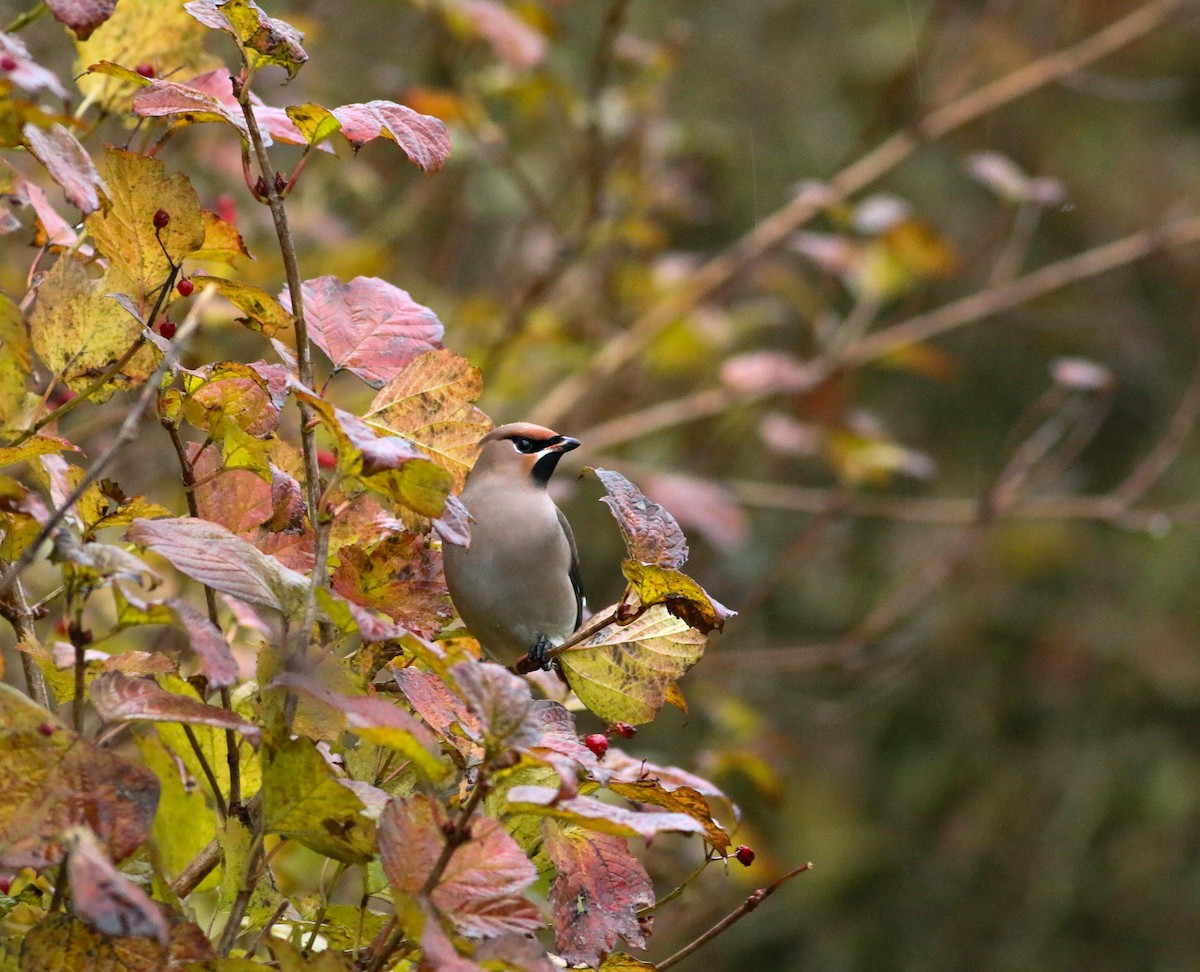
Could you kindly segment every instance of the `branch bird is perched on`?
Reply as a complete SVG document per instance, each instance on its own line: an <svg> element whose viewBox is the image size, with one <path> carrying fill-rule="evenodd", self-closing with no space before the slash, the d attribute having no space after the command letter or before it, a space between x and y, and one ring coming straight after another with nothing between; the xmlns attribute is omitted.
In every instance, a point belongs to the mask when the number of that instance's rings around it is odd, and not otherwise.
<svg viewBox="0 0 1200 972"><path fill-rule="evenodd" d="M470 516L470 547L445 544L443 550L446 581L454 604L467 627L490 656L509 666L527 652L535 665L547 668L546 651L569 638L582 621L582 600L577 552L571 526L545 490L561 456L581 445L578 440L530 423L513 423L498 427L481 441L481 450L460 497Z"/></svg>

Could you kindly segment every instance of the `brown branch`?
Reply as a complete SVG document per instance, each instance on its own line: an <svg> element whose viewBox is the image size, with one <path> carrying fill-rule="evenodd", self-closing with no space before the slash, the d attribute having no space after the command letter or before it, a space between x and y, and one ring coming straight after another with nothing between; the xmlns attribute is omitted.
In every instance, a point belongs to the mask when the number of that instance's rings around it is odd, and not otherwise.
<svg viewBox="0 0 1200 972"><path fill-rule="evenodd" d="M38 666L29 651L21 650L20 645L25 644L36 650L40 648L40 643L33 625L34 611L29 607L23 587L19 580L14 580L9 597L0 598L0 614L13 628L23 672L29 695L43 708L53 711L44 674Z"/></svg>
<svg viewBox="0 0 1200 972"><path fill-rule="evenodd" d="M1191 217L1139 232L1068 257L1017 278L899 322L833 352L804 363L809 385L815 386L838 370L870 363L903 346L923 341L1139 260L1165 248L1200 242L1200 217ZM733 407L746 406L781 393L780 389L765 387L748 391L714 388L697 391L611 419L577 433L596 454L652 433L688 422L721 414Z"/></svg>
<svg viewBox="0 0 1200 972"><path fill-rule="evenodd" d="M247 62L243 51L244 78L235 81L234 87L246 124L266 194L283 261L295 327L298 380L306 389L314 388L311 350L303 304L302 285L294 240L291 234L284 205L275 183L275 174L251 104ZM301 442L305 473L305 488L310 520L316 533L320 534L322 517L320 506L322 489L317 454L314 411L306 402L299 400ZM325 585L327 567L324 557L318 557L314 562L310 578L310 588L297 638L296 654L302 660L307 653L317 613L316 592ZM285 721L289 727L296 703L290 693L285 707Z"/></svg>
<svg viewBox="0 0 1200 972"><path fill-rule="evenodd" d="M1006 284L988 288L924 314L920 314L867 336L838 355L838 364L844 367L858 365L876 360L901 347L924 341L966 324L1018 306L1074 283L1089 279L1144 258L1161 249L1200 242L1200 217L1190 217L1138 232L1061 260L1024 275Z"/></svg>
<svg viewBox="0 0 1200 972"><path fill-rule="evenodd" d="M714 939L758 907L764 900L801 873L811 870L813 865L810 861L788 872L766 887L758 889L748 896L745 901L730 913L693 941L662 961L655 964L656 971L664 972Z"/></svg>
<svg viewBox="0 0 1200 972"><path fill-rule="evenodd" d="M649 309L626 330L614 336L594 354L586 368L569 376L548 392L530 417L533 421L553 427L587 395L625 365L631 362L666 328L731 281L756 260L779 245L822 210L839 203L868 186L909 158L924 142L937 139L1017 99L1070 75L1155 30L1185 6L1186 0L1152 0L1134 12L1071 47L1049 54L924 116L911 131L897 132L834 176L820 193L803 193L767 217L726 250L704 263L686 282Z"/></svg>

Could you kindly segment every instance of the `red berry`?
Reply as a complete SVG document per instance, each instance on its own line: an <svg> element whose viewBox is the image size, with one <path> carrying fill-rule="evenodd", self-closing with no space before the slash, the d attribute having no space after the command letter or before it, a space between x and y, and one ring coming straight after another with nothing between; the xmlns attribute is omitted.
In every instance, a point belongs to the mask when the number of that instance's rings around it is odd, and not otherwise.
<svg viewBox="0 0 1200 972"><path fill-rule="evenodd" d="M44 722L39 725L38 730L40 734L47 737L53 735L55 729L54 725L48 722Z"/></svg>
<svg viewBox="0 0 1200 972"><path fill-rule="evenodd" d="M329 469L337 467L337 458L335 453L329 450L322 450L317 451L317 463L319 468Z"/></svg>
<svg viewBox="0 0 1200 972"><path fill-rule="evenodd" d="M194 291L194 283L189 279L185 277L179 280L177 284L177 289L179 294L184 297L189 297Z"/></svg>
<svg viewBox="0 0 1200 972"><path fill-rule="evenodd" d="M752 864L756 857L755 852L747 845L738 845L735 851L736 859L744 866L748 867Z"/></svg>
<svg viewBox="0 0 1200 972"><path fill-rule="evenodd" d="M11 876L6 875L4 876L0 876L0 894L7 895L11 888L12 881Z"/></svg>
<svg viewBox="0 0 1200 972"><path fill-rule="evenodd" d="M0 59L0 68L7 72L15 71L18 66L16 59L11 56L5 56Z"/></svg>
<svg viewBox="0 0 1200 972"><path fill-rule="evenodd" d="M598 759L602 759L607 751L609 743L606 736L601 733L594 733L586 736L584 742L587 747Z"/></svg>
<svg viewBox="0 0 1200 972"><path fill-rule="evenodd" d="M157 329L159 334L168 340L173 338L177 329L177 324L172 320L164 318L160 320Z"/></svg>
<svg viewBox="0 0 1200 972"><path fill-rule="evenodd" d="M143 77L148 78L154 78L156 75L156 69L154 65L147 62L144 62L137 65L136 72Z"/></svg>
<svg viewBox="0 0 1200 972"><path fill-rule="evenodd" d="M153 226L160 230L166 227L170 221L170 215L164 209L158 209L153 216Z"/></svg>
<svg viewBox="0 0 1200 972"><path fill-rule="evenodd" d="M631 739L636 735L638 730L634 727L624 722L616 722L610 728L610 733L614 733L626 739Z"/></svg>

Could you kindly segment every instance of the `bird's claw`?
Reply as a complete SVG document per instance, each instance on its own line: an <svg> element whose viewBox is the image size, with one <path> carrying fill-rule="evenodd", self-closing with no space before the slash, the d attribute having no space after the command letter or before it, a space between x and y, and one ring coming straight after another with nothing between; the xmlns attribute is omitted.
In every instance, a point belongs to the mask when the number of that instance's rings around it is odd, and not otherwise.
<svg viewBox="0 0 1200 972"><path fill-rule="evenodd" d="M540 669L547 672L551 666L548 654L553 645L545 635L539 634L538 639L527 653L530 669Z"/></svg>

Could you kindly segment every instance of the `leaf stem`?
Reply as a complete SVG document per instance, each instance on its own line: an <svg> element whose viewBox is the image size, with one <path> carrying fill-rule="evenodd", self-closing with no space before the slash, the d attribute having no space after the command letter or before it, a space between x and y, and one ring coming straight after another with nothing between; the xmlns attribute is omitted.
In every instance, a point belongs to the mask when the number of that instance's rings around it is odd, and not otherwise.
<svg viewBox="0 0 1200 972"><path fill-rule="evenodd" d="M782 876L770 885L755 891L737 908L691 942L666 959L654 965L658 972L664 972L715 938L755 909L768 897L785 884L800 874L812 869L812 862L807 862Z"/></svg>

